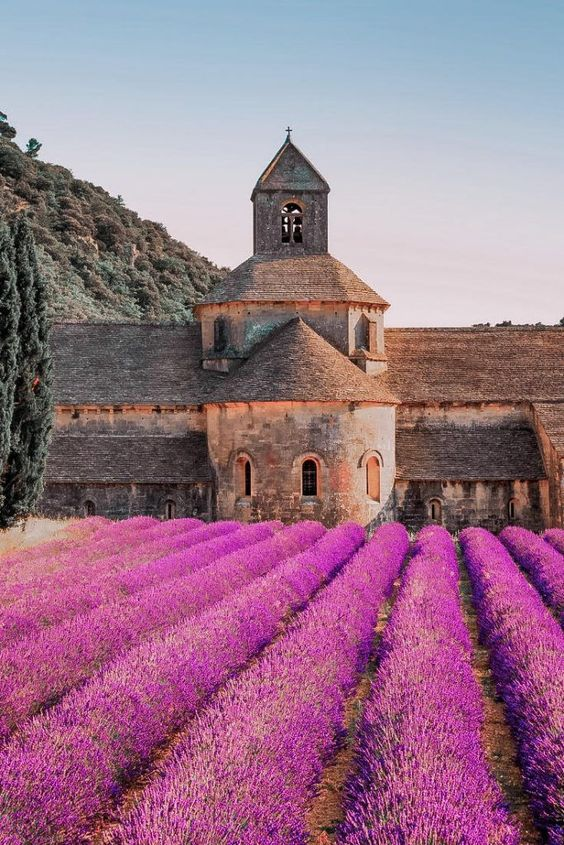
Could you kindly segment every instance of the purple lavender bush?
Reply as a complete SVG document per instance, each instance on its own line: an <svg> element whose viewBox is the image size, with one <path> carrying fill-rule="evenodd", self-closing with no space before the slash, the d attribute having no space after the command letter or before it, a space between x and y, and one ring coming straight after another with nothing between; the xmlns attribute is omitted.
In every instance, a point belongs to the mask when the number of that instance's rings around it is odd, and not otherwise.
<svg viewBox="0 0 564 845"><path fill-rule="evenodd" d="M483 529L469 528L462 532L460 539L471 580L481 634L490 651L492 670L498 691L504 700L509 721L518 745L519 760L537 824L544 832L550 845L561 845L564 840L564 635L558 623L544 605L537 591L527 580L500 541Z"/></svg>
<svg viewBox="0 0 564 845"><path fill-rule="evenodd" d="M113 602L21 641L0 652L0 740L4 738L19 723L48 705L52 705L66 692L87 678L121 652L144 639L153 631L178 622L199 612L267 572L286 558L295 555L309 547L325 533L323 526L314 522L300 522L248 547L214 558L211 564L185 576L160 583Z"/></svg>
<svg viewBox="0 0 564 845"><path fill-rule="evenodd" d="M272 639L289 613L303 606L319 586L343 565L364 541L364 529L349 523L327 532L312 548L292 558L203 613L155 636L120 657L87 681L83 687L67 694L59 704L22 726L0 752L0 842L21 840L46 845L81 842L98 816L110 809L131 777L147 765L154 749L189 720L208 696ZM343 605L343 626L349 622Z"/></svg>
<svg viewBox="0 0 564 845"><path fill-rule="evenodd" d="M344 732L344 703L369 655L378 610L390 590L409 546L406 530L398 524L382 526L333 581L305 610L283 637L247 671L232 679L189 727L180 744L131 812L123 814L121 823L108 840L114 845L205 845L298 845L310 841L304 818L324 766Z"/></svg>
<svg viewBox="0 0 564 845"><path fill-rule="evenodd" d="M432 845L516 845L519 837L505 806L498 786L489 769L479 737L484 717L480 688L472 672L470 639L461 613L456 552L450 535L441 527L429 526L420 531L389 622L383 633L377 670L360 724L355 746L355 767L346 788L344 821L337 835L338 845Z"/></svg>
<svg viewBox="0 0 564 845"><path fill-rule="evenodd" d="M5 605L21 599L30 594L59 589L63 586L94 580L98 569L108 569L112 561L116 568L122 568L140 556L150 560L152 546L176 535L184 535L192 528L205 527L201 520L186 518L159 523L155 520L139 525L140 517L111 524L111 531L98 532L87 542L72 541L52 554L45 554L44 550L33 559L29 558L19 566L12 567L4 580L5 584L1 592L1 602ZM46 544L41 544L38 549L43 550Z"/></svg>
<svg viewBox="0 0 564 845"><path fill-rule="evenodd" d="M139 551L136 547L129 553L122 553L127 562L117 569L113 560L107 559L107 569L98 566L96 573L74 583L75 576L71 571L62 573L57 588L32 593L21 600L0 610L0 646L4 647L25 637L39 634L41 630L87 612L122 595L131 593L166 579L190 572L221 554L252 543L281 527L281 523L264 523L242 527L237 522L218 522L192 529L179 537L165 538L151 545L151 559L145 564L133 566ZM228 538L236 533L237 541ZM171 547L180 550L170 552Z"/></svg>
<svg viewBox="0 0 564 845"><path fill-rule="evenodd" d="M564 625L564 558L554 547L532 532L518 526L508 526L500 533L499 537L512 556L525 570L550 607L554 610Z"/></svg>
<svg viewBox="0 0 564 845"><path fill-rule="evenodd" d="M559 552L562 555L564 555L564 529L556 528L552 528L544 532L543 539Z"/></svg>

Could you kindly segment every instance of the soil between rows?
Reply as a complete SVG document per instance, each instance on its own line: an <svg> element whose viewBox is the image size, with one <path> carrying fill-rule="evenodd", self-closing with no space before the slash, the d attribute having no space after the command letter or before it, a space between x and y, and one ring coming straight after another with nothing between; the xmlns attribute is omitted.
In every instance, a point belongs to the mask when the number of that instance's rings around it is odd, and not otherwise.
<svg viewBox="0 0 564 845"><path fill-rule="evenodd" d="M540 845L542 838L534 823L517 758L517 748L506 717L505 706L501 697L497 693L490 665L488 650L480 641L476 612L473 603L469 577L460 553L460 587L464 620L470 634L473 651L473 666L474 674L481 688L485 716L482 734L482 742L490 768L499 784L513 818L520 827L521 837L521 845Z"/></svg>

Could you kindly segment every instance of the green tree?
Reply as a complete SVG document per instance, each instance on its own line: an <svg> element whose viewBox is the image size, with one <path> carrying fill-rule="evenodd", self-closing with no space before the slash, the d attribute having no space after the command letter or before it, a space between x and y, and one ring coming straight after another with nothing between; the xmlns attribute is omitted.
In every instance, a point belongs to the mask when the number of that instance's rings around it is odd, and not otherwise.
<svg viewBox="0 0 564 845"><path fill-rule="evenodd" d="M4 502L2 481L3 471L9 455L11 438L10 434L14 403L14 394L17 372L18 344L18 326L20 310L19 296L17 291L15 271L15 260L12 236L8 227L0 223L0 511Z"/></svg>
<svg viewBox="0 0 564 845"><path fill-rule="evenodd" d="M38 140L34 138L30 138L27 143L25 153L28 157L32 158L36 158L42 145Z"/></svg>
<svg viewBox="0 0 564 845"><path fill-rule="evenodd" d="M17 290L20 298L20 312L18 324L18 339L17 371L10 439L10 449L3 477L4 502L0 511L0 527L8 527L31 513L41 492L53 412L51 381L51 363L45 282L39 271L32 232L26 218L21 215L14 224L13 231Z"/></svg>
<svg viewBox="0 0 564 845"><path fill-rule="evenodd" d="M6 114L0 111L0 138L4 138L8 140L12 140L16 136L17 132L15 128L10 125Z"/></svg>

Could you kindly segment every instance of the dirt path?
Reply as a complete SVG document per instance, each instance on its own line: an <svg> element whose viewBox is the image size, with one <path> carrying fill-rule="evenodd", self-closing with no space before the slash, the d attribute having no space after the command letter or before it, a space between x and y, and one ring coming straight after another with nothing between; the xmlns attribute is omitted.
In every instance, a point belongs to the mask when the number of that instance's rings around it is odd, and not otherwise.
<svg viewBox="0 0 564 845"><path fill-rule="evenodd" d="M353 693L348 699L345 709L346 738L332 760L326 767L319 785L317 794L307 814L307 825L310 832L310 845L328 845L334 841L334 835L338 824L342 821L343 815L342 801L345 784L353 762L354 741L357 727L364 703L370 691L370 684L377 668L376 654L382 633L389 618L401 579L395 580L391 598L381 607L378 617L370 660L366 670L361 676Z"/></svg>
<svg viewBox="0 0 564 845"><path fill-rule="evenodd" d="M540 845L542 837L534 825L527 797L524 789L522 775L517 762L516 746L507 722L504 703L497 694L490 667L488 651L479 641L477 619L471 596L471 588L468 575L460 554L460 582L464 619L470 633L474 653L473 666L475 676L481 687L485 716L482 738L489 765L501 788L513 817L521 827L521 845Z"/></svg>
<svg viewBox="0 0 564 845"><path fill-rule="evenodd" d="M36 517L31 517L25 524L24 531L20 525L0 532L0 555L11 553L42 543L53 538L58 532L62 535L65 530L78 520L72 519L58 520Z"/></svg>

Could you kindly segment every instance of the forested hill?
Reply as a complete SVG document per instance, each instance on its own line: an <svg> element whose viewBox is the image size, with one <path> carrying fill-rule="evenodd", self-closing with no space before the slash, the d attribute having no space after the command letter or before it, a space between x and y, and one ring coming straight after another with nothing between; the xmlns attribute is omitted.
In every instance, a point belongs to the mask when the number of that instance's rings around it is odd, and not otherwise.
<svg viewBox="0 0 564 845"><path fill-rule="evenodd" d="M185 245L171 238L161 224L144 220L124 206L123 201L88 182L77 179L65 168L40 161L25 154L10 140L0 137L0 219L8 219L15 213L25 210L30 218L36 239L41 267L49 283L51 316L57 321L184 322L191 318L191 308L226 272Z"/></svg>

